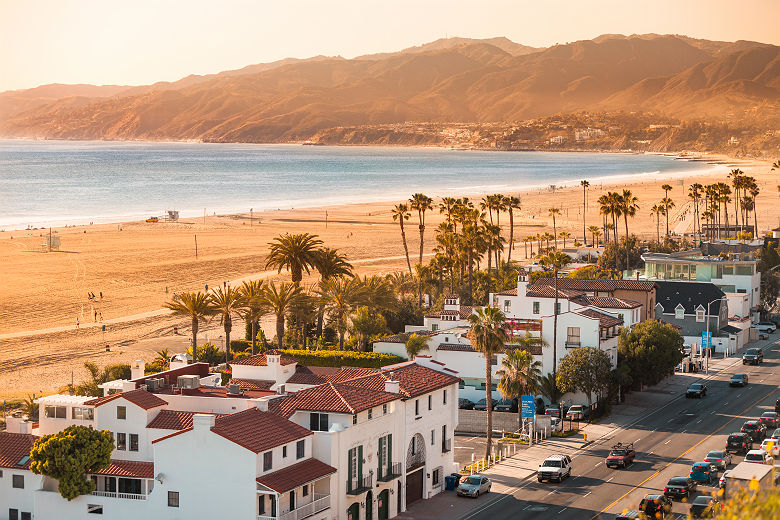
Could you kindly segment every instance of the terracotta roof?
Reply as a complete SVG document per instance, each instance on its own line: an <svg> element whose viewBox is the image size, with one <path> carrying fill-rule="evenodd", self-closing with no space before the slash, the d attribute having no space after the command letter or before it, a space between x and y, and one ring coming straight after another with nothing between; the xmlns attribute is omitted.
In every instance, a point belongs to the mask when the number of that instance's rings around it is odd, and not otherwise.
<svg viewBox="0 0 780 520"><path fill-rule="evenodd" d="M0 432L0 467L18 469L29 469L30 462L29 460L30 450L38 437L33 435L17 433ZM18 463L27 457L22 464Z"/></svg>
<svg viewBox="0 0 780 520"><path fill-rule="evenodd" d="M382 368L381 374L372 375L354 379L346 383L353 385L358 385L377 390L384 389L385 381L390 380L390 373L393 372L393 379L399 381L400 393L407 398L419 396L461 381L458 377L440 372L427 367L422 366L410 361Z"/></svg>
<svg viewBox="0 0 780 520"><path fill-rule="evenodd" d="M186 365L178 368L156 373L149 374L139 378L131 380L137 384L137 386L145 383L148 379L153 378L157 379L161 378L165 380L165 385L173 385L177 384L178 376L185 375L197 375L200 377L205 377L209 375L209 363L199 362Z"/></svg>
<svg viewBox="0 0 780 520"><path fill-rule="evenodd" d="M83 404L98 407L116 399L123 398L146 410L165 405L168 403L159 397L143 389L137 389L127 392L122 392L109 395L90 400Z"/></svg>
<svg viewBox="0 0 780 520"><path fill-rule="evenodd" d="M108 467L92 474L117 476L124 477L131 477L149 479L154 478L154 462L146 462L122 460L118 460L112 459Z"/></svg>
<svg viewBox="0 0 780 520"><path fill-rule="evenodd" d="M230 362L230 365L238 365L261 366L267 366L267 355L280 355L280 365L288 365L298 363L297 359L280 353L274 350L271 350L266 353L236 360Z"/></svg>
<svg viewBox="0 0 780 520"><path fill-rule="evenodd" d="M634 309L642 306L642 303L632 300L613 297L609 297L589 296L585 295L572 300L583 305L590 305L601 308L620 309Z"/></svg>
<svg viewBox="0 0 780 520"><path fill-rule="evenodd" d="M212 431L251 451L257 453L313 435L311 431L275 414L260 411L256 408L251 408L246 410L229 415L216 421Z"/></svg>
<svg viewBox="0 0 780 520"><path fill-rule="evenodd" d="M270 387L275 383L274 381L254 380L233 378L230 380L230 384L238 384L242 391L261 391L266 392L270 391Z"/></svg>
<svg viewBox="0 0 780 520"><path fill-rule="evenodd" d="M380 369L372 368L346 367L341 367L338 372L327 378L328 381L335 383L348 381L357 378L380 373Z"/></svg>
<svg viewBox="0 0 780 520"><path fill-rule="evenodd" d="M654 281L634 280L616 280L602 279L594 280L588 279L558 278L558 289L569 289L585 291L599 291L610 292L621 289L624 290L632 290L648 292L653 290L656 284ZM553 278L542 277L537 279L534 285L543 285L554 286L555 282Z"/></svg>
<svg viewBox="0 0 780 520"><path fill-rule="evenodd" d="M181 411L177 410L161 410L158 414L146 427L149 428L171 430L181 430L193 428L193 415L197 413L209 413L207 412ZM216 418L226 417L228 414L215 413Z"/></svg>
<svg viewBox="0 0 780 520"><path fill-rule="evenodd" d="M513 296L517 296L517 288L515 288L514 289L503 291L496 294L500 295Z"/></svg>
<svg viewBox="0 0 780 520"><path fill-rule="evenodd" d="M475 352L475 351L470 344L449 344L445 343L438 346L436 350L448 351ZM533 355L542 355L542 345L533 345L530 347L521 347L517 345L507 344L504 350L511 350L519 348L528 352Z"/></svg>
<svg viewBox="0 0 780 520"><path fill-rule="evenodd" d="M297 365L294 375L285 382L292 384L299 384L314 385L321 384L327 381L328 376L338 373L340 369L339 367L312 367Z"/></svg>
<svg viewBox="0 0 780 520"><path fill-rule="evenodd" d="M353 414L399 399L401 395L384 392L384 378L380 388L369 388L361 384L352 384L357 380L352 380L345 383L336 383L330 382L300 391L281 402L281 409L287 413L298 410L330 412L334 413ZM374 376L381 377L378 372Z"/></svg>
<svg viewBox="0 0 780 520"><path fill-rule="evenodd" d="M577 314L583 315L591 318L595 318L599 319L599 323L601 328L607 328L624 324L622 318L612 316L598 311L594 309L584 309L586 310L576 311Z"/></svg>
<svg viewBox="0 0 780 520"><path fill-rule="evenodd" d="M441 331L418 330L413 332L407 333L401 333L389 336L384 337L374 341L376 342L395 343L405 343L412 334L431 336L436 334Z"/></svg>
<svg viewBox="0 0 780 520"><path fill-rule="evenodd" d="M465 306L463 305L459 307L459 310L444 310L426 315L424 316L427 318L439 318L442 316L452 316L454 315L459 316L460 319L468 319L469 316L473 314L473 306Z"/></svg>
<svg viewBox="0 0 780 520"><path fill-rule="evenodd" d="M335 473L336 469L315 458L311 458L306 460L292 465L280 470L264 475L256 479L258 483L263 485L279 493L284 493L328 475Z"/></svg>
<svg viewBox="0 0 780 520"><path fill-rule="evenodd" d="M542 284L543 285L535 285L528 287L526 294L527 297L555 298L556 293L554 287ZM570 299L582 296L586 293L581 291L570 289L568 289L558 286L558 298Z"/></svg>

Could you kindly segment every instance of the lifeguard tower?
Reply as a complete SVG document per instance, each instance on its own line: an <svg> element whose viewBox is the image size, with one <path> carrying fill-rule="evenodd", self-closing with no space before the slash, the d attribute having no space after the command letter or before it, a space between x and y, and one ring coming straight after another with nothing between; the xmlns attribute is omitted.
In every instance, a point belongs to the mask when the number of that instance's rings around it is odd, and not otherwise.
<svg viewBox="0 0 780 520"><path fill-rule="evenodd" d="M179 211L177 210L166 210L166 214L161 218L165 221L171 222L175 222L179 220Z"/></svg>
<svg viewBox="0 0 780 520"><path fill-rule="evenodd" d="M52 235L51 232L45 236L43 243L41 244L41 248L42 252L59 251L61 243L61 238L57 235Z"/></svg>

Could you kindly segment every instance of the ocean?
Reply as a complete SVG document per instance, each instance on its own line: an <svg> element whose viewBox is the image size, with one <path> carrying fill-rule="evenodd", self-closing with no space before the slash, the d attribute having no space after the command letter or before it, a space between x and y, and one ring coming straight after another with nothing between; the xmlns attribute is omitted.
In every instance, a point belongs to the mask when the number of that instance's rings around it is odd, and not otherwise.
<svg viewBox="0 0 780 520"><path fill-rule="evenodd" d="M178 209L183 218L215 213L220 214L354 203L401 200L421 191L432 197L501 192L506 194L528 188L578 184L580 179L588 179L592 185L626 176L689 176L714 170L712 165L676 159L670 156L598 153L466 151L430 148L346 147L284 145L0 140L0 230L136 220Z"/></svg>

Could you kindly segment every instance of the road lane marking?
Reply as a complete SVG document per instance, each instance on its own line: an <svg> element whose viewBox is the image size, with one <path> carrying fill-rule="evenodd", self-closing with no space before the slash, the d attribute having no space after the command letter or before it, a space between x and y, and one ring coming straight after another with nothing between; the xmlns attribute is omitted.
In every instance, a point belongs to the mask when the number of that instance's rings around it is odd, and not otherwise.
<svg viewBox="0 0 780 520"><path fill-rule="evenodd" d="M700 419L696 422L697 424L702 422L702 419Z"/></svg>
<svg viewBox="0 0 780 520"><path fill-rule="evenodd" d="M668 440L664 443L666 445L670 443L672 439L670 439Z"/></svg>
<svg viewBox="0 0 780 520"><path fill-rule="evenodd" d="M592 493L592 491L590 491L584 495L582 496L585 497L586 497Z"/></svg>
<svg viewBox="0 0 780 520"><path fill-rule="evenodd" d="M635 442L634 440L635 443L640 441L642 439L641 438L637 439Z"/></svg>
<svg viewBox="0 0 780 520"><path fill-rule="evenodd" d="M601 465L602 463L600 462L596 464L595 463L594 467L597 467Z"/></svg>
<svg viewBox="0 0 780 520"><path fill-rule="evenodd" d="M523 507L523 511L524 511L531 507L531 504L528 504L524 509Z"/></svg>
<svg viewBox="0 0 780 520"><path fill-rule="evenodd" d="M669 423L673 421L675 419L673 418L670 419L666 422Z"/></svg>
<svg viewBox="0 0 780 520"><path fill-rule="evenodd" d="M605 482L610 482L614 479L614 475L613 477L611 477Z"/></svg>
<svg viewBox="0 0 780 520"><path fill-rule="evenodd" d="M569 508L567 507L565 507L559 511L558 514L559 514L566 510L567 509Z"/></svg>
<svg viewBox="0 0 780 520"><path fill-rule="evenodd" d="M686 431L686 429L685 429L681 431L681 433L685 433Z"/></svg>

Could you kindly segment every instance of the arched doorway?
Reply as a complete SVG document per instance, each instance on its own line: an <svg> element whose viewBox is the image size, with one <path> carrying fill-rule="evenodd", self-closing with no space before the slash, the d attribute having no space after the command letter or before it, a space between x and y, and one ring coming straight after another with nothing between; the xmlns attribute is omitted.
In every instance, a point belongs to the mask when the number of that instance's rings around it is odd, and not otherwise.
<svg viewBox="0 0 780 520"><path fill-rule="evenodd" d="M373 496L372 491L368 491L366 495L365 504L366 502L366 520L373 520Z"/></svg>
<svg viewBox="0 0 780 520"><path fill-rule="evenodd" d="M359 512L360 506L357 502L353 504L347 509L347 520L359 520Z"/></svg>
<svg viewBox="0 0 780 520"><path fill-rule="evenodd" d="M425 450L425 441L422 435L418 433L411 438L407 451L406 460L406 486L405 490L406 502L407 507L414 502L423 498L424 486Z"/></svg>
<svg viewBox="0 0 780 520"><path fill-rule="evenodd" d="M389 516L389 491L386 489L378 494L378 502L377 506L378 512L378 520L388 520Z"/></svg>

